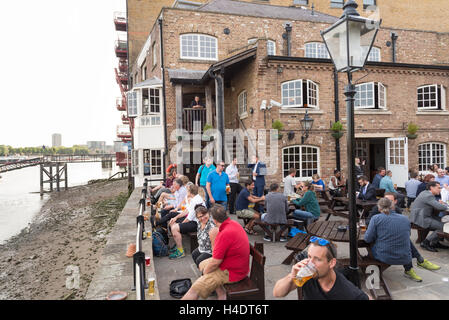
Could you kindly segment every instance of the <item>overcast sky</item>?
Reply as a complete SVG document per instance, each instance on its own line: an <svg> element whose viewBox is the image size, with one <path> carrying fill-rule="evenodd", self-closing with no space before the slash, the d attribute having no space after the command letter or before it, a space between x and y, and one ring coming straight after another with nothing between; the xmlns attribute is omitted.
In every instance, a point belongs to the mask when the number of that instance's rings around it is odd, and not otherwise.
<svg viewBox="0 0 449 320"><path fill-rule="evenodd" d="M0 144L15 146L28 146L51 145L51 134L62 133L62 145L86 144L89 140L100 140L110 144L116 139L116 125L121 124L120 113L115 106L115 99L121 95L115 80L114 68L119 64L114 52L114 42L119 36L114 27L113 16L115 11L126 12L126 0L23 0L21 1L0 1L0 11L2 15L0 22L1 37L0 56L0 90L1 94L0 107Z"/></svg>

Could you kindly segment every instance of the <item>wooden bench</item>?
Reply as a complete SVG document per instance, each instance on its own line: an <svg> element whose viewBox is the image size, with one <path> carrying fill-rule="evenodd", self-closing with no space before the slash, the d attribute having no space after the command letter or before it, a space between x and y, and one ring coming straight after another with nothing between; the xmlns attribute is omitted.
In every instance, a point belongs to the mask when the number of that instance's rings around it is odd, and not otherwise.
<svg viewBox="0 0 449 320"><path fill-rule="evenodd" d="M425 240L427 236L430 231L430 229L423 228L413 223L411 223L411 229L416 229L418 234L417 241L416 239L415 243L420 243Z"/></svg>
<svg viewBox="0 0 449 320"><path fill-rule="evenodd" d="M449 234L442 231L437 231L437 235L442 238L449 240Z"/></svg>
<svg viewBox="0 0 449 320"><path fill-rule="evenodd" d="M223 285L226 291L227 300L265 300L265 287L264 268L266 260L263 251L263 243L257 243L256 241L253 247L250 243L250 254L252 258L250 273L250 276L236 283L228 284Z"/></svg>
<svg viewBox="0 0 449 320"><path fill-rule="evenodd" d="M189 238L190 244L190 254L198 247L197 232L189 232L191 233L183 234L183 235Z"/></svg>
<svg viewBox="0 0 449 320"><path fill-rule="evenodd" d="M290 265L295 256L298 252L302 251L306 248L309 243L310 235L306 233L298 233L286 243L285 247L289 250L292 250L292 253L281 263L283 264Z"/></svg>
<svg viewBox="0 0 449 320"><path fill-rule="evenodd" d="M293 221L289 220L288 219L287 224L271 224L264 222L259 219L255 220L255 225L257 225L261 227L267 236L268 235L269 235L272 242L280 241L280 238L282 234L292 226L293 226Z"/></svg>

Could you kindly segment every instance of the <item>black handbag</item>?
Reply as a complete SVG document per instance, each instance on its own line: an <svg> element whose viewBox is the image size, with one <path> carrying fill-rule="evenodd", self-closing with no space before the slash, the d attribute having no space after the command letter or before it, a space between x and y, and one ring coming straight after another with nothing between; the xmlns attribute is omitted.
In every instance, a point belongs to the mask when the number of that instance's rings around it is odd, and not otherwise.
<svg viewBox="0 0 449 320"><path fill-rule="evenodd" d="M171 296L178 299L182 298L187 292L190 288L192 284L191 280L188 278L184 279L173 280L170 284L170 296Z"/></svg>

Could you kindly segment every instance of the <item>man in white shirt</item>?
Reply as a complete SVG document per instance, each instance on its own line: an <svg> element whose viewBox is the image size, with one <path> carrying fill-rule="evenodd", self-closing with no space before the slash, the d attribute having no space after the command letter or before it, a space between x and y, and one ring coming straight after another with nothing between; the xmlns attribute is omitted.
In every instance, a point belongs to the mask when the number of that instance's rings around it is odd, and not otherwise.
<svg viewBox="0 0 449 320"><path fill-rule="evenodd" d="M284 194L285 196L289 196L296 193L294 188L299 188L300 182L296 182L295 178L296 174L296 169L292 167L292 168L289 169L289 173L284 179Z"/></svg>
<svg viewBox="0 0 449 320"><path fill-rule="evenodd" d="M235 214L235 204L236 198L238 194L241 190L242 188L240 184L239 183L239 174L237 166L237 158L235 157L231 163L232 164L228 165L225 172L228 174L230 183L231 190L230 194L228 198L228 203L229 213L231 214Z"/></svg>

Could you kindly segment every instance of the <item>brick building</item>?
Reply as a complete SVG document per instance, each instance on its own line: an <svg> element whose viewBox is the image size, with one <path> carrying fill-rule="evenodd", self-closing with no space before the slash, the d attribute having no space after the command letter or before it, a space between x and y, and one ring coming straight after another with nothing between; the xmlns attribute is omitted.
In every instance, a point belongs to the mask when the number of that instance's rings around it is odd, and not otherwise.
<svg viewBox="0 0 449 320"><path fill-rule="evenodd" d="M207 141L195 146L187 139L202 130L207 123L218 129L271 129L273 120L280 120L284 125L281 140L273 139L269 133L266 138L260 137L244 138L238 135L232 139L224 139L229 151L238 149L241 144L250 152L255 147L277 144L276 149L269 149L263 159L269 167L268 183L281 180L290 166L298 168L297 179L309 179L313 173L319 173L326 181L338 165L346 172L346 134L339 141L339 151L330 131L331 124L339 119L346 128L346 110L343 92L346 81L343 75L336 76L319 32L336 22L336 17L305 8L274 6L264 4L224 0L215 0L197 9L163 8L160 13L161 21L155 21L146 42L149 49L141 50L137 65L130 70L133 77L131 85L137 86L143 81L160 81L161 96L160 103L161 126L166 125L164 159L166 163L178 161L180 171L193 176L201 161L201 150L208 144L215 144ZM449 85L449 56L445 49L449 44L449 33L382 27L378 34L365 69L354 74L357 90L355 115L356 155L367 161L366 174L372 176L376 167L383 166L393 171L393 181L401 187L406 180L409 169L427 170L428 165L435 163L445 167L448 163L447 148L449 137L446 89ZM302 132L300 122L306 112L315 120L307 141L301 144ZM409 123L417 124L420 128L416 139L407 139L407 127ZM204 109L194 110L189 106L195 95L199 95ZM188 136L181 138L175 129L184 129ZM290 34L286 29L287 23L293 28ZM392 33L396 34L393 53ZM199 120L196 129L192 119ZM219 127L223 117L224 128Z"/></svg>

